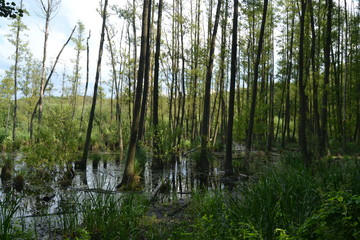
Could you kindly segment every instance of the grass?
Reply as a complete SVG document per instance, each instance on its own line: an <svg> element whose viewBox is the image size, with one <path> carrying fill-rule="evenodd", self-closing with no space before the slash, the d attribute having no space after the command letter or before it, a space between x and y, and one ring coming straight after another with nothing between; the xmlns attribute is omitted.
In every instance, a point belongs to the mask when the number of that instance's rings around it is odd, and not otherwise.
<svg viewBox="0 0 360 240"><path fill-rule="evenodd" d="M144 214L146 209L146 205L144 201L144 198L139 195L132 194L120 196L109 194L89 193L89 200L84 202L80 207L82 214L82 227L90 233L91 239L130 239L135 238L140 234L141 230L138 226L140 225L140 219Z"/></svg>
<svg viewBox="0 0 360 240"><path fill-rule="evenodd" d="M20 206L21 197L17 196L15 193L12 192L3 194L2 198L0 201L0 239L9 240L7 239L12 239L20 233L17 230L14 226L13 219L15 214L18 210Z"/></svg>
<svg viewBox="0 0 360 240"><path fill-rule="evenodd" d="M328 158L319 161L310 169L304 168L299 155L287 155L279 162L263 168L256 182L242 184L234 191L229 192L225 191L202 192L195 195L187 213L191 220L186 222L178 222L175 226L176 231L183 231L181 237L175 236L169 232L161 235L172 236L167 239L301 239L308 239L309 233L316 232L319 239L329 239L334 228L338 225L337 239L349 239L348 236L358 237L360 231L357 223L360 218L358 214L360 207L359 195L360 187L359 183L360 173L358 165L358 159L349 157L339 160ZM167 226L168 231L175 229ZM323 219L319 224L316 219Z"/></svg>
<svg viewBox="0 0 360 240"><path fill-rule="evenodd" d="M59 220L65 239L202 239L330 239L333 235L338 239L358 239L360 235L359 215L360 209L360 159L355 156L342 156L328 157L314 161L312 168L305 168L299 154L284 154L281 160L264 166L259 170L254 181L242 182L233 190L224 190L204 191L194 194L184 210L181 206L180 212L176 211L176 202L164 208L166 213L161 217L149 216L147 211L149 203L142 194L115 194L110 191L98 192L85 192L80 197L78 194L65 196L63 210L67 214L62 214ZM10 194L4 196L1 202L0 239L12 239L18 232L11 225L14 215L19 209L19 199ZM171 216L170 212L177 213ZM159 203L155 203L158 208Z"/></svg>

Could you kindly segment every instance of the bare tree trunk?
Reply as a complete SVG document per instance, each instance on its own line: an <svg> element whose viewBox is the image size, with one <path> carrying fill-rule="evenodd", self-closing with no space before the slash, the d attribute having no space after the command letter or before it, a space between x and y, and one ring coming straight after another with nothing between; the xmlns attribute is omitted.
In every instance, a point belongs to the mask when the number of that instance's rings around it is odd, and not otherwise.
<svg viewBox="0 0 360 240"><path fill-rule="evenodd" d="M160 56L161 36L162 14L163 4L163 0L159 0L158 13L157 32L156 41L155 64L154 69L154 73L153 96L153 120L154 130L153 145L154 149L153 152L153 156L152 169L162 169L163 167L162 154L160 146L159 123L158 114L159 116L159 109L158 105L159 99L159 66Z"/></svg>
<svg viewBox="0 0 360 240"><path fill-rule="evenodd" d="M141 108L140 119L138 137L138 141L139 141L143 140L144 136L145 126L145 120L147 107L148 99L149 84L150 80L151 51L150 44L152 23L151 22L151 8L152 7L149 7L147 32L147 37L148 35L146 46L147 46L146 51L145 69L144 78L143 94L142 99ZM150 1L150 6L151 6L151 2Z"/></svg>
<svg viewBox="0 0 360 240"><path fill-rule="evenodd" d="M42 10L44 15L45 21L44 37L43 56L42 62L41 79L40 97L38 118L39 124L41 123L43 107L43 101L45 90L46 67L47 53L47 46L49 34L49 24L53 14L57 11L58 7L59 7L60 1L56 0L55 1L49 0L47 0L47 4L44 3L44 0L40 0Z"/></svg>
<svg viewBox="0 0 360 240"><path fill-rule="evenodd" d="M299 82L298 80L299 88L299 118L300 116L299 125L299 145L301 154L306 166L310 166L310 160L308 155L307 144L306 133L307 127L306 129L307 102L306 97L304 79L303 81L304 75L304 52L303 48L304 44L305 17L306 14L307 0L301 0L301 5L300 28L300 35L299 44L300 42L299 51Z"/></svg>
<svg viewBox="0 0 360 240"><path fill-rule="evenodd" d="M326 33L326 37L324 49L324 78L323 89L321 119L321 136L322 138L320 144L320 154L325 155L328 147L328 134L327 130L328 124L328 97L330 73L330 62L331 40L332 17L332 9L333 5L332 0L327 0L327 16Z"/></svg>
<svg viewBox="0 0 360 240"><path fill-rule="evenodd" d="M64 49L71 39L74 32L76 28L76 26L75 26L72 31L68 39L63 46L58 54L50 72L50 73L46 80L44 84L44 90L46 90L46 88L52 76L53 72L54 72L58 61ZM39 99L35 105L35 106L30 119L29 129L30 135L30 139L32 139L33 133L33 124L35 116L37 112L37 110L40 105L41 97L39 97Z"/></svg>
<svg viewBox="0 0 360 240"><path fill-rule="evenodd" d="M252 98L250 112L248 127L246 143L246 148L248 152L251 150L252 146L252 142L253 132L255 113L257 94L257 88L258 80L259 68L261 57L263 45L263 40L264 36L266 19L267 13L268 4L268 0L264 0L264 3L262 20L260 32L258 48L257 53L256 60L254 68L254 81L252 91Z"/></svg>
<svg viewBox="0 0 360 240"><path fill-rule="evenodd" d="M14 98L13 121L12 136L13 146L14 146L16 138L16 133L17 113L17 109L18 105L17 101L18 101L17 97L18 85L18 75L19 65L18 67L20 55L19 49L20 47L20 38L21 22L20 17L17 17L17 21L15 41L15 55L14 74ZM22 9L23 3L23 1L21 0L20 5L20 9Z"/></svg>
<svg viewBox="0 0 360 240"><path fill-rule="evenodd" d="M82 126L84 113L84 110L86 98L88 88L89 78L89 40L91 36L91 30L89 30L89 34L87 38L87 44L86 42L87 47L86 52L87 50L87 56L86 73L86 80L84 96L83 101L81 114L80 125L80 130L82 130Z"/></svg>
<svg viewBox="0 0 360 240"><path fill-rule="evenodd" d="M234 0L233 26L232 33L232 39L231 62L231 68L230 89L230 93L229 102L227 131L226 144L225 167L225 176L229 176L233 175L232 157L233 127L234 112L235 94L235 87L237 68L237 39L238 17L238 0Z"/></svg>
<svg viewBox="0 0 360 240"><path fill-rule="evenodd" d="M287 73L285 85L286 85L286 89L285 112L284 127L282 130L282 139L281 144L282 148L286 148L286 133L289 133L290 125L290 87L292 75L293 57L293 49L294 31L295 33L294 24L295 14L293 14L291 24L291 33L289 51L289 58L287 61Z"/></svg>
<svg viewBox="0 0 360 240"><path fill-rule="evenodd" d="M97 65L97 69L95 79L93 96L91 109L89 119L87 131L84 148L83 155L80 163L78 167L83 170L87 169L86 168L86 164L88 156L90 144L93 125L93 120L94 122L96 104L97 100L98 90L99 81L100 77L101 65L103 51L103 47L105 39L105 32L106 22L107 10L108 0L105 0L104 6L102 12L102 26L100 42L99 49Z"/></svg>
<svg viewBox="0 0 360 240"><path fill-rule="evenodd" d="M140 114L141 102L143 87L144 70L145 66L147 44L149 36L148 35L148 19L149 9L151 5L151 0L144 0L143 8L142 23L141 49L139 63L139 67L137 79L137 85L136 89L135 102L133 114L134 114L133 120L131 128L131 133L128 152L127 157L124 173L121 183L116 188L130 188L134 187L135 183L135 168L134 170L135 162L135 157L137 141L140 123Z"/></svg>
<svg viewBox="0 0 360 240"><path fill-rule="evenodd" d="M213 32L211 36L210 49L208 63L207 67L204 98L203 117L202 125L201 130L201 148L200 159L197 163L197 169L200 173L200 185L207 186L207 181L209 169L209 148L208 150L209 134L210 108L211 82L213 67L215 46L215 42L216 38L219 21L220 18L221 0L218 1Z"/></svg>
<svg viewBox="0 0 360 240"><path fill-rule="evenodd" d="M317 136L318 140L318 143L320 143L321 139L320 124L319 120L318 99L318 84L317 80L318 78L318 74L316 74L318 71L316 65L316 39L315 24L313 10L312 0L309 0L310 13L311 21L311 28L312 36L311 41L312 39L311 48L311 54L312 66L313 94L313 104L314 124L315 132Z"/></svg>

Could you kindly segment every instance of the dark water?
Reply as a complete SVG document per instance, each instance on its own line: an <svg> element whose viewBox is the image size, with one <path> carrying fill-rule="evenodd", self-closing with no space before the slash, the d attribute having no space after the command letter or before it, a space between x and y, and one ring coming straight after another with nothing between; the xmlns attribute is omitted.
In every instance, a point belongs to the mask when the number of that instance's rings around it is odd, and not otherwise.
<svg viewBox="0 0 360 240"><path fill-rule="evenodd" d="M25 183L24 189L20 192L16 192L13 186L13 180L6 182L0 183L0 199L3 203L6 197L11 193L13 198L20 199L20 206L15 213L13 223L23 230L31 231L40 239L56 239L53 229L61 228L61 220L59 220L62 214L72 211L72 206L81 201L86 201L89 194L100 194L105 193L118 195L127 194L117 190L116 186L120 183L124 168L124 162L117 163L117 155L113 153L97 153L90 156L87 163L86 171L75 171L72 179L66 178L64 173L66 168L65 166L56 168L51 170L29 170L21 159L21 155L16 155L13 175L21 173L24 175ZM141 192L151 198L156 190L156 201L167 202L177 199L188 199L199 184L196 180L196 173L194 170L195 162L185 157L180 157L172 164L170 164L161 171L152 172L150 166L151 158L143 166L139 168L141 179ZM210 188L222 188L219 180L222 173L218 169L215 163L210 174Z"/></svg>

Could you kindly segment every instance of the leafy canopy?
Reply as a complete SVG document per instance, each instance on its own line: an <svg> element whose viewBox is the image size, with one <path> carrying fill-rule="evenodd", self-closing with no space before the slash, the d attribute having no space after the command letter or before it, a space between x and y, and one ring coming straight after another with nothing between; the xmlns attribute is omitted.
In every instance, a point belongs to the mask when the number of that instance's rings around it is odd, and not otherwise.
<svg viewBox="0 0 360 240"><path fill-rule="evenodd" d="M5 2L5 0L0 0L0 17L5 17L15 18L18 16L22 17L23 15L23 10L21 9L16 9L15 6L16 6L15 2Z"/></svg>

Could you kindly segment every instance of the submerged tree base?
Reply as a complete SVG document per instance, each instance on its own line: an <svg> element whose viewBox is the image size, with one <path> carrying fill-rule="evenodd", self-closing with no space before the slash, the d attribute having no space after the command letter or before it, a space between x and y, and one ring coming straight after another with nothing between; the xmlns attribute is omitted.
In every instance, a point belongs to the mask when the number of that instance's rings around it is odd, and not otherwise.
<svg viewBox="0 0 360 240"><path fill-rule="evenodd" d="M142 188L140 184L141 177L138 175L131 175L127 177L123 177L122 181L116 188L121 191L138 191L142 190Z"/></svg>

